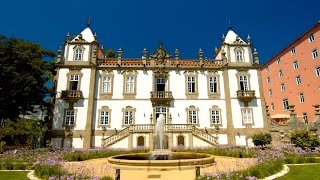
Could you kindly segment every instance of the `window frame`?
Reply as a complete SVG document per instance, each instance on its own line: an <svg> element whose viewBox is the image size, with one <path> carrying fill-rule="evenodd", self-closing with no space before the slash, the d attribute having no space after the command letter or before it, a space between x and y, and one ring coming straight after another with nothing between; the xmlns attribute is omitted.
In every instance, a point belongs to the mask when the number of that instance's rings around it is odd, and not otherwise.
<svg viewBox="0 0 320 180"><path fill-rule="evenodd" d="M77 109L65 109L64 112L64 119L62 127L70 128L73 129L76 125L77 113ZM67 113L72 111L73 113L73 124L67 123L67 118L71 116L69 115L67 115L69 114ZM71 121L70 119L69 121Z"/></svg>
<svg viewBox="0 0 320 180"><path fill-rule="evenodd" d="M238 83L237 82L238 86L238 90L240 91L247 91L251 90L250 79L251 78L250 73L249 73L246 71L238 71L236 74L237 79ZM246 89L244 83L243 85L244 89L243 90L241 89L242 85L241 87L241 82L245 82L245 81L242 81L241 78L242 77L246 77L246 81L247 82L246 85L247 88Z"/></svg>
<svg viewBox="0 0 320 180"><path fill-rule="evenodd" d="M207 77L207 85L208 97L213 99L220 98L220 74L219 76L218 72L208 72ZM213 88L214 91L214 84L216 84L216 92L212 92L211 90ZM215 78L215 82L214 80L212 83L211 78ZM211 83L213 87L211 89L211 85Z"/></svg>
<svg viewBox="0 0 320 180"><path fill-rule="evenodd" d="M122 119L122 123L121 127L127 127L131 125L134 125L135 123L135 115L136 109L131 106L126 106L126 107L122 109L123 116ZM129 122L128 124L125 123L126 119L126 117L129 117L125 114L128 112L129 113L130 111L131 115L131 122L130 124L130 119L128 120Z"/></svg>
<svg viewBox="0 0 320 180"><path fill-rule="evenodd" d="M319 56L317 49L316 48L312 50L312 55L313 59L317 59Z"/></svg>
<svg viewBox="0 0 320 180"><path fill-rule="evenodd" d="M84 46L80 46L78 45L74 47L73 50L74 51L73 54L73 61L80 62L78 61L83 61L84 57L84 53L85 49ZM80 49L81 51L80 53L78 52ZM80 54L80 58L79 60L79 56Z"/></svg>
<svg viewBox="0 0 320 180"><path fill-rule="evenodd" d="M103 99L108 99L112 98L113 94L114 77L114 75L112 71L103 71L101 75L100 76L100 98ZM104 78L110 78L110 90L109 92L105 92L104 89L104 84L105 86L104 82L105 84Z"/></svg>
<svg viewBox="0 0 320 180"><path fill-rule="evenodd" d="M196 126L200 126L199 119L199 108L193 105L190 106L186 108L186 113L187 115L186 120L187 124L191 124ZM193 120L192 118L190 123L190 118L191 117L190 112L194 113L195 111L195 117L196 123L193 122L194 118Z"/></svg>
<svg viewBox="0 0 320 180"><path fill-rule="evenodd" d="M299 64L297 60L293 62L293 66L294 70L295 70L299 68Z"/></svg>
<svg viewBox="0 0 320 180"><path fill-rule="evenodd" d="M305 100L304 93L299 93L298 98L299 96L299 102L301 103L305 103Z"/></svg>
<svg viewBox="0 0 320 180"><path fill-rule="evenodd" d="M124 71L123 74L123 95L124 99L134 99L137 93L137 73L138 75L137 71ZM133 79L133 92L127 92L127 77L132 77Z"/></svg>
<svg viewBox="0 0 320 180"><path fill-rule="evenodd" d="M295 47L291 47L290 52L291 52L291 56L292 55L296 54L296 50Z"/></svg>
<svg viewBox="0 0 320 180"><path fill-rule="evenodd" d="M254 124L253 108L245 107L243 108L241 108L241 109L242 125L245 126L253 126ZM251 119L251 122L246 122L245 119L247 118L248 120L248 117L252 118ZM247 113L247 111L250 111L250 114L248 114ZM249 115L251 116L249 116L247 115Z"/></svg>
<svg viewBox="0 0 320 180"><path fill-rule="evenodd" d="M71 77L74 76L78 76L77 90L74 91L80 91L81 89L81 80L83 76L83 73L81 73L81 70L71 70L66 74L67 80L67 85L66 90L70 90L71 92L72 88L70 88L71 82Z"/></svg>
<svg viewBox="0 0 320 180"><path fill-rule="evenodd" d="M297 85L301 85L302 84L302 80L300 75L296 76L296 83Z"/></svg>
<svg viewBox="0 0 320 180"><path fill-rule="evenodd" d="M283 72L281 68L278 72L279 78L282 78L283 76Z"/></svg>
<svg viewBox="0 0 320 180"><path fill-rule="evenodd" d="M318 67L316 67L315 72L317 77L320 77L320 66Z"/></svg>
<svg viewBox="0 0 320 180"><path fill-rule="evenodd" d="M286 89L285 84L283 83L281 83L281 88L280 88L283 93Z"/></svg>
<svg viewBox="0 0 320 180"><path fill-rule="evenodd" d="M244 54L245 50L244 49L240 47L236 47L234 50L235 55L235 59L236 63L241 63L245 62L244 59Z"/></svg>
<svg viewBox="0 0 320 180"><path fill-rule="evenodd" d="M222 119L221 112L221 108L218 107L220 106L214 105L209 109L209 111L210 127L221 126L222 126ZM212 113L214 112L218 112L218 120L220 120L216 123L213 122L213 115Z"/></svg>
<svg viewBox="0 0 320 180"><path fill-rule="evenodd" d="M309 41L310 43L314 41L315 41L314 33L310 33L308 36Z"/></svg>
<svg viewBox="0 0 320 180"><path fill-rule="evenodd" d="M289 102L288 98L284 98L283 100L282 98L282 102L284 111L288 111L289 109Z"/></svg>
<svg viewBox="0 0 320 180"><path fill-rule="evenodd" d="M110 128L111 126L111 109L107 106L102 106L101 109L98 110L98 126L97 126L98 128L103 127L105 127ZM108 116L108 122L107 124L103 124L101 123L101 119L102 115L101 114L102 112L106 112L108 113L107 118Z"/></svg>
<svg viewBox="0 0 320 180"><path fill-rule="evenodd" d="M185 94L187 99L197 99L199 94L198 87L198 72L196 71L186 71L185 73L184 71L185 77ZM189 85L188 78L189 78L192 77L194 78L195 87L193 88L195 88L195 92L189 92Z"/></svg>
<svg viewBox="0 0 320 180"><path fill-rule="evenodd" d="M281 58L279 56L277 59L277 64L281 64Z"/></svg>

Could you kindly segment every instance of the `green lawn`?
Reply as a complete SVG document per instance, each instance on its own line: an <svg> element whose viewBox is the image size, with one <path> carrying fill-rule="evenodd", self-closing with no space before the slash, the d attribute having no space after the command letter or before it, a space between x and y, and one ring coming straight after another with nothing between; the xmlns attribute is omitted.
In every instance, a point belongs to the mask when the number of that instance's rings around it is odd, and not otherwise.
<svg viewBox="0 0 320 180"><path fill-rule="evenodd" d="M29 171L0 171L0 180L28 180L27 175Z"/></svg>
<svg viewBox="0 0 320 180"><path fill-rule="evenodd" d="M319 180L320 178L320 164L314 164L310 165L289 165L290 170L288 174L282 177L277 179L278 180Z"/></svg>

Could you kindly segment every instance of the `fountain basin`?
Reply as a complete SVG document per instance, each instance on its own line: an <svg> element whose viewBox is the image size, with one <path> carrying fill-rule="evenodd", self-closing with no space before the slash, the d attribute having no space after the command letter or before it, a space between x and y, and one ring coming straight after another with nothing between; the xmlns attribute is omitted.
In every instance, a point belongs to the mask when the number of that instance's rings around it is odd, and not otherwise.
<svg viewBox="0 0 320 180"><path fill-rule="evenodd" d="M167 166L165 167L172 166L186 166L205 165L214 163L214 156L209 154L185 152L170 152L169 156L169 160L149 160L153 153L143 153L129 154L119 155L113 156L108 158L108 162L111 164L119 165L134 166Z"/></svg>

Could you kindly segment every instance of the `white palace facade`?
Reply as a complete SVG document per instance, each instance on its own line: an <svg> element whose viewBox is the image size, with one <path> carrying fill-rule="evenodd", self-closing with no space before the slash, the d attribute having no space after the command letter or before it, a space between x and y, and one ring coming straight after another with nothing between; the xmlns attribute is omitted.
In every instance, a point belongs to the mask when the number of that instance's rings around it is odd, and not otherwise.
<svg viewBox="0 0 320 180"><path fill-rule="evenodd" d="M221 47L215 49L215 59L204 59L202 49L198 50L198 59L180 59L178 48L171 54L161 45L149 55L146 49L142 50L142 58L123 58L121 48L116 52L117 58L106 58L102 46L98 43L96 35L88 27L72 39L68 33L64 46L64 50L59 49L57 60L57 73L55 80L56 95L51 135L53 146L57 148L93 148L100 147L123 148L129 149L143 147L154 150L155 138L154 126L159 115L163 114L165 118L166 149L171 149L178 146L197 147L224 145L253 146L252 139L253 134L266 131L268 126L262 87L258 54L256 50L252 48L250 36L244 42L230 27L226 36L223 35Z"/></svg>

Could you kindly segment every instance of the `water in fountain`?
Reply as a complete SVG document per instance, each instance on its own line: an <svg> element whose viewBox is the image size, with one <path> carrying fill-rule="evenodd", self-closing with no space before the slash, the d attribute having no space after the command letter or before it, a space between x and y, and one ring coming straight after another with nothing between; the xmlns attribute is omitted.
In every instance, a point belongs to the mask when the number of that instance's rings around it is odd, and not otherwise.
<svg viewBox="0 0 320 180"><path fill-rule="evenodd" d="M155 140L154 138L156 151L153 153L152 154L152 159L161 160L168 160L169 158L169 153L165 152L164 153L165 137L165 119L163 115L164 114L160 114L158 118L155 126L155 131L156 137Z"/></svg>
<svg viewBox="0 0 320 180"><path fill-rule="evenodd" d="M157 121L155 127L156 138L157 137L155 140L156 142L155 141L156 148L158 148L161 152L164 149L163 144L164 146L164 142L165 128L164 130L165 126L165 122L164 122L165 120L163 115L161 113L157 119Z"/></svg>

